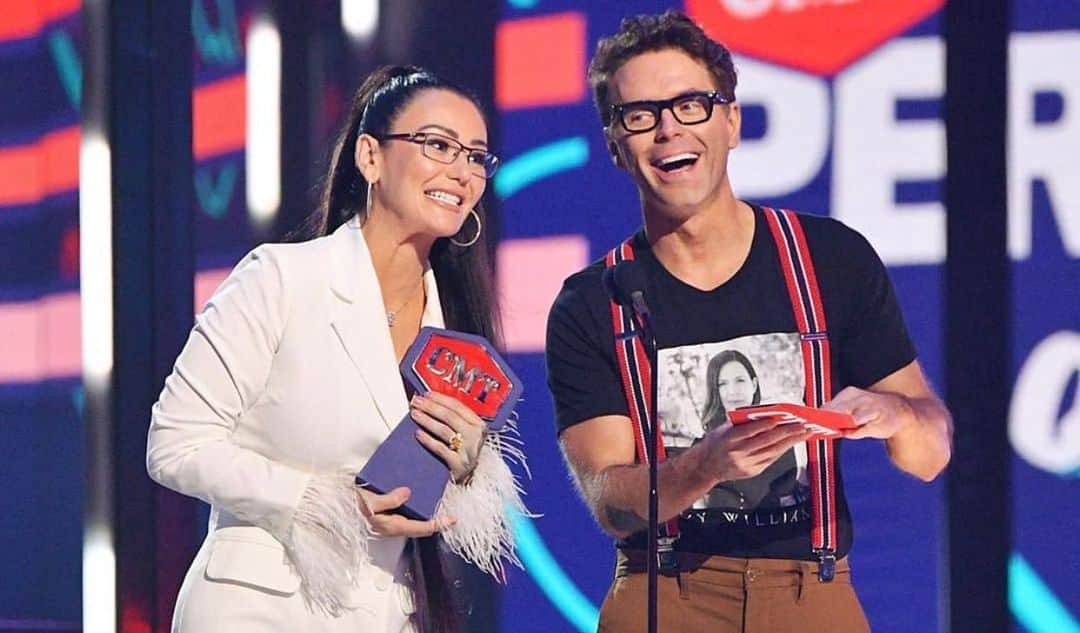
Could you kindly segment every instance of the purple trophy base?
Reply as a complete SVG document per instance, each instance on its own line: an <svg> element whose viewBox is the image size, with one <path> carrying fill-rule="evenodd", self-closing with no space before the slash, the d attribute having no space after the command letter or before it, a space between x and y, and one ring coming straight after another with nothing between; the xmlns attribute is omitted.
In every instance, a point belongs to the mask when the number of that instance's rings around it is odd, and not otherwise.
<svg viewBox="0 0 1080 633"><path fill-rule="evenodd" d="M498 432L504 426L522 392L522 385L510 367L488 341L478 336L437 328L423 327L406 354L401 367L403 378L418 393L439 392L457 399L468 406L482 418L490 431ZM357 483L376 493L384 494L400 486L407 486L411 491L410 499L397 511L412 519L430 520L450 478L447 464L420 444L414 433L421 428L407 415L378 448L356 478Z"/></svg>
<svg viewBox="0 0 1080 633"><path fill-rule="evenodd" d="M430 520L449 480L449 470L442 460L422 446L415 437L415 433L420 427L407 415L376 450L355 479L357 483L374 492L384 494L400 486L407 486L411 492L409 499L396 511L412 519Z"/></svg>

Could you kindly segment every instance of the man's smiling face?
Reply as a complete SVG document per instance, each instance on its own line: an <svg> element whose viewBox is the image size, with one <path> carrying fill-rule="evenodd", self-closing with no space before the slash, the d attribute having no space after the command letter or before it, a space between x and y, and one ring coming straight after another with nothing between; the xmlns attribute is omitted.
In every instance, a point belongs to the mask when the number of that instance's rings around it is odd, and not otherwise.
<svg viewBox="0 0 1080 633"><path fill-rule="evenodd" d="M617 116L606 130L618 166L627 170L636 183L645 206L670 215L686 218L716 199L728 187L727 162L729 153L739 142L740 114L738 103L716 104L708 121L690 125L679 123L669 109L661 110L657 127L646 132L634 133L626 130ZM690 93L705 93L719 89L705 65L678 49L664 49L635 56L622 65L609 79L611 102L617 104L640 101L669 99Z"/></svg>

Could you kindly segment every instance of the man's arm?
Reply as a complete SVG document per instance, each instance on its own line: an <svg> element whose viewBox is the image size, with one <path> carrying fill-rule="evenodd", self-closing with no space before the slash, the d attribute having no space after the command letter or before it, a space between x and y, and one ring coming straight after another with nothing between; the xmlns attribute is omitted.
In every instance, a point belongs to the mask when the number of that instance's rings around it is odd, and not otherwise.
<svg viewBox="0 0 1080 633"><path fill-rule="evenodd" d="M560 444L582 496L603 529L616 538L624 538L647 528L648 506L648 466L635 464L635 440L630 420L626 416L608 415L593 418L567 428L560 434ZM659 521L663 522L677 515L720 482L754 477L798 443L806 440L808 435L799 425L781 425L774 428L769 421L760 421L734 427L727 423L711 431L692 447L660 464L658 471Z"/></svg>
<svg viewBox="0 0 1080 633"><path fill-rule="evenodd" d="M875 438L884 439L891 460L901 470L926 481L931 481L941 473L951 458L953 429L951 416L943 403L933 391L917 360L885 377L865 390L852 387L845 388L823 408L851 412L861 428L846 435L850 439Z"/></svg>

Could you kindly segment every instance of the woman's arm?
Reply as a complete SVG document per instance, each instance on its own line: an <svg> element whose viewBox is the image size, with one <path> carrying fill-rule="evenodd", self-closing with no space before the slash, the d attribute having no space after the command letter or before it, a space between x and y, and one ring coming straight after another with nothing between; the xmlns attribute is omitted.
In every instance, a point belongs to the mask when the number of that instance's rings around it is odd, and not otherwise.
<svg viewBox="0 0 1080 633"><path fill-rule="evenodd" d="M167 487L205 501L271 533L282 544L301 581L301 590L316 609L337 614L368 557L367 546L370 532L351 473L312 474L235 443L231 438L238 424L263 394L291 310L280 252L261 246L242 260L196 318L196 324L152 412L147 451L147 467L151 478Z"/></svg>
<svg viewBox="0 0 1080 633"><path fill-rule="evenodd" d="M311 481L311 476L230 441L238 422L262 394L284 328L288 307L280 262L272 249L261 247L243 259L196 318L195 326L153 410L148 438L147 467L151 478L167 487L201 499L267 531L283 541L292 523L293 515Z"/></svg>
<svg viewBox="0 0 1080 633"><path fill-rule="evenodd" d="M506 461L517 462L527 473L527 466L514 423L509 421L501 433L485 433L483 420L459 400L434 392L415 397L411 404L411 414L419 426L416 437L421 444L445 461L451 472L451 477L436 512L436 519L444 528L442 534L449 549L500 581L505 579L503 559L522 567L516 555L512 525L514 513L530 516L521 497L523 490ZM459 435L457 451L452 448L454 434Z"/></svg>

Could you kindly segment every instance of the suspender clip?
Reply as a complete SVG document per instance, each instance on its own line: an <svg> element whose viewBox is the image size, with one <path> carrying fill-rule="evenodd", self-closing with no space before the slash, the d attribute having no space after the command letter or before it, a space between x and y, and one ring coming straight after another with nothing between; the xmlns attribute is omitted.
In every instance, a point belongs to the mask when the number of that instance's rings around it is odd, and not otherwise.
<svg viewBox="0 0 1080 633"><path fill-rule="evenodd" d="M833 581L836 569L836 558L835 551L830 549L820 549L815 551L819 562L818 575L819 582L826 583Z"/></svg>
<svg viewBox="0 0 1080 633"><path fill-rule="evenodd" d="M658 540L657 554L658 562L657 568L660 573L677 573L679 570L679 563L677 555L674 549L674 544L678 537L665 537L661 536Z"/></svg>

